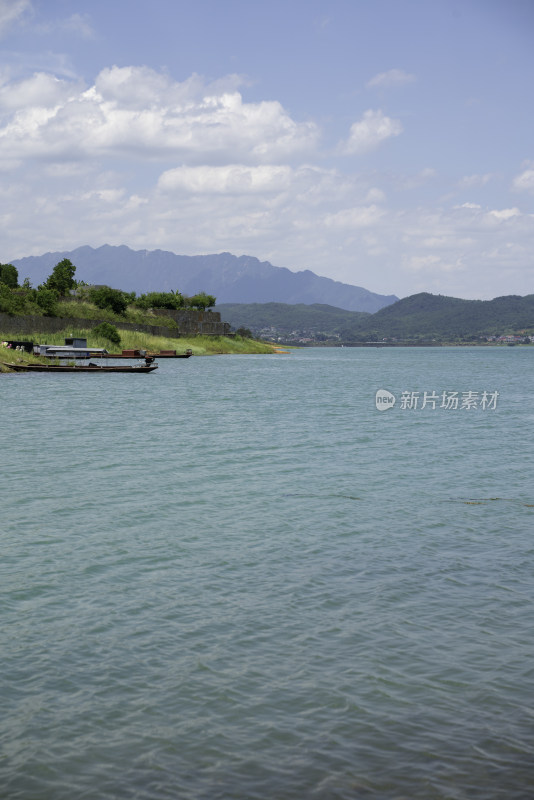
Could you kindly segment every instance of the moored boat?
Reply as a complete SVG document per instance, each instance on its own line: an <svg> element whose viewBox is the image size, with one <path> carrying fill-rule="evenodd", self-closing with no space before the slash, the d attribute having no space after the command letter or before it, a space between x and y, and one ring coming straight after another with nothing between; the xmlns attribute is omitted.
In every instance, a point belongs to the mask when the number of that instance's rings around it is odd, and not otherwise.
<svg viewBox="0 0 534 800"><path fill-rule="evenodd" d="M54 365L0 362L5 366L14 371L21 372L67 373L85 373L89 374L108 373L147 373L155 370L159 367L151 361L149 363L134 365L118 365L114 366L104 365L103 366L91 363L88 365Z"/></svg>
<svg viewBox="0 0 534 800"><path fill-rule="evenodd" d="M130 351L126 350L121 353L106 353L102 355L92 353L91 358L119 359L129 359L142 356L145 351ZM159 353L153 352L146 353L148 356L160 359L163 358L167 359L190 358L193 354L192 350L188 349L183 353L176 353L176 351L160 351Z"/></svg>

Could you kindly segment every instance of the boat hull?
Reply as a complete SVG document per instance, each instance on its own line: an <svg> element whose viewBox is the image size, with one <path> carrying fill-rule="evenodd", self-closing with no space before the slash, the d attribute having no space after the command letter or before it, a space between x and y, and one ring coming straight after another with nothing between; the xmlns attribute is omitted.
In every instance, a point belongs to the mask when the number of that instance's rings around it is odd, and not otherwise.
<svg viewBox="0 0 534 800"><path fill-rule="evenodd" d="M154 371L158 368L158 364L143 365L139 366L133 365L106 366L92 365L85 366L65 365L16 364L13 363L2 362L4 366L19 372L71 373L76 373L97 374L105 372L108 373L146 373Z"/></svg>
<svg viewBox="0 0 534 800"><path fill-rule="evenodd" d="M153 357L159 359L166 359L189 358L192 356L192 353L186 353L182 354L149 354ZM103 356L95 355L90 356L93 358L116 359L131 359L136 357L134 356L119 354L109 353Z"/></svg>

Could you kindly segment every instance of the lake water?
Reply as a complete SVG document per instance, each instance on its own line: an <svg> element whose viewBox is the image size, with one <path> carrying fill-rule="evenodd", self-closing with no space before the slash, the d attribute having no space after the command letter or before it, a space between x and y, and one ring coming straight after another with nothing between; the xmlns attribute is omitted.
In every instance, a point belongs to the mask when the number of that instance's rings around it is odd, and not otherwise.
<svg viewBox="0 0 534 800"><path fill-rule="evenodd" d="M534 796L534 646L533 642L534 506L534 348L305 349L286 355L228 356L163 361L153 375L0 375L2 478L0 596L0 796L12 800L135 799L248 800L409 800L525 800ZM472 394L477 408L441 408L442 396L454 391ZM382 388L396 396L395 407L378 412L374 395ZM499 392L495 408L482 405L483 392ZM416 409L409 407L412 393L419 393Z"/></svg>

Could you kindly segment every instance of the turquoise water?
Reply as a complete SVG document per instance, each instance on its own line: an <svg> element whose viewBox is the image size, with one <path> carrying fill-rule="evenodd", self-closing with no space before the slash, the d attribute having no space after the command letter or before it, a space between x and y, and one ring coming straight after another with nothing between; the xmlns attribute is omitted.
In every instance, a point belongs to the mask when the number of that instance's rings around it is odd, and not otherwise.
<svg viewBox="0 0 534 800"><path fill-rule="evenodd" d="M2 466L0 601L0 797L28 800L207 798L301 800L309 798L520 800L534 796L533 487L534 348L308 349L285 355L229 356L163 362L154 375L0 375ZM420 408L424 392L499 392L496 409ZM398 400L390 411L376 410L375 392L387 388ZM417 409L402 409L401 392L421 392Z"/></svg>

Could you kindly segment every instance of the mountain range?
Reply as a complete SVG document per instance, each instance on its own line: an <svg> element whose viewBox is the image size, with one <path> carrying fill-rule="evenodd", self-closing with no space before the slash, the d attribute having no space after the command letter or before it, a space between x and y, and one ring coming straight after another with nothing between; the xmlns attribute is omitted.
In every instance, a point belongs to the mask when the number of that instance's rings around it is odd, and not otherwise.
<svg viewBox="0 0 534 800"><path fill-rule="evenodd" d="M319 276L309 270L294 272L286 268L280 268L251 256L235 256L229 253L191 256L177 255L169 251L135 251L124 245L118 246L104 245L98 248L83 246L71 251L54 252L12 260L12 264L17 267L21 281L27 276L35 286L44 281L58 262L67 257L77 267L76 278L90 284L104 284L130 292L134 291L138 294L153 291L177 290L188 296L204 291L216 297L218 303L266 303L273 302L314 304L324 303L346 310L372 313L397 301L396 295L380 295L362 288Z"/></svg>

